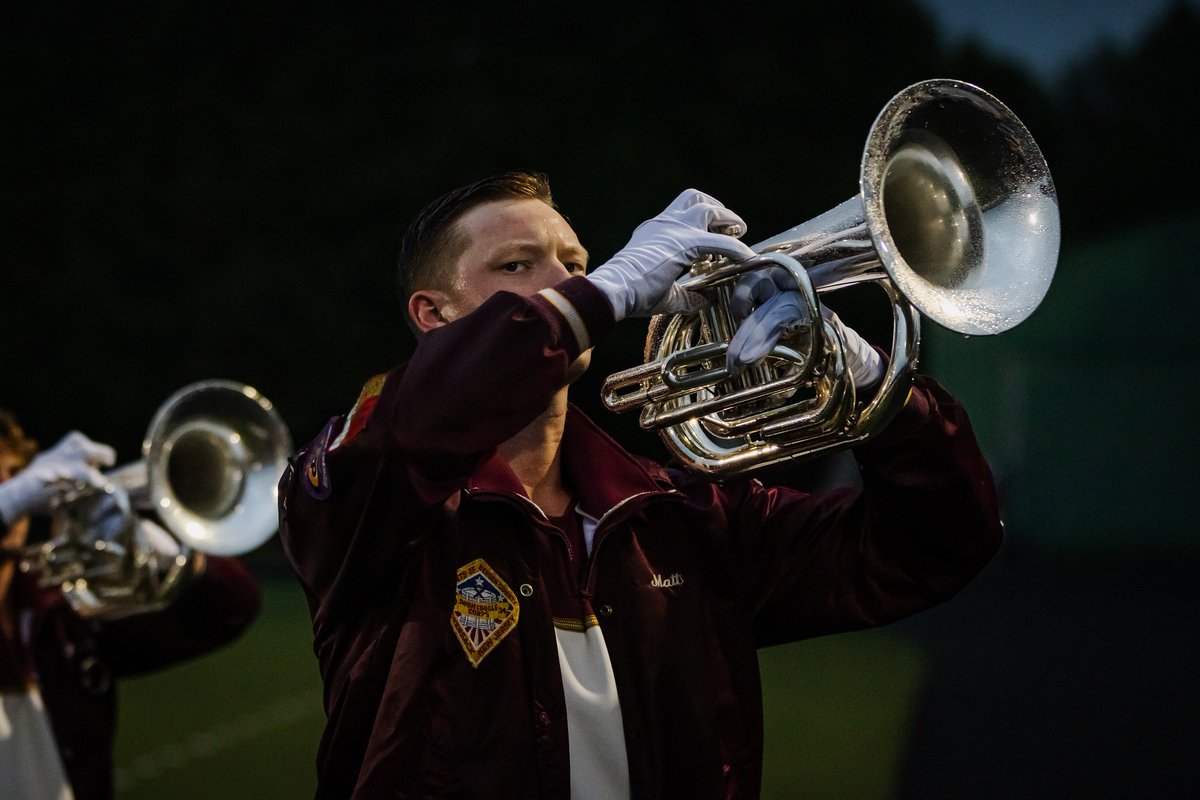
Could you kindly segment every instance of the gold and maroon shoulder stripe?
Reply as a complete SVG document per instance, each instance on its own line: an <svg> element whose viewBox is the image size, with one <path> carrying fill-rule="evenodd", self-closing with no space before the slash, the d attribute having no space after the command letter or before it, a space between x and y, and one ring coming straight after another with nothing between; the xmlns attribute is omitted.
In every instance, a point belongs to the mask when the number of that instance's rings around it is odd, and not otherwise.
<svg viewBox="0 0 1200 800"><path fill-rule="evenodd" d="M386 373L381 373L371 377L364 385L353 407L348 415L342 431L330 446L331 450L345 443L350 441L362 431L370 417L379 399L386 377Z"/></svg>

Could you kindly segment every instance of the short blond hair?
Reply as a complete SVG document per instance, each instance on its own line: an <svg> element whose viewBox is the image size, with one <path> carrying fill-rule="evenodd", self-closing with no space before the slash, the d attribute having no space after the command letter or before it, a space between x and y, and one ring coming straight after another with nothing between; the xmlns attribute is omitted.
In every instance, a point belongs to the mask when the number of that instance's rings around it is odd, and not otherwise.
<svg viewBox="0 0 1200 800"><path fill-rule="evenodd" d="M510 171L492 176L455 189L430 202L410 224L401 242L396 277L397 292L410 328L419 336L419 331L407 311L408 300L417 291L425 289L446 290L449 279L448 266L468 244L456 233L455 224L467 211L486 203L509 199L538 199L555 209L547 175L538 172Z"/></svg>

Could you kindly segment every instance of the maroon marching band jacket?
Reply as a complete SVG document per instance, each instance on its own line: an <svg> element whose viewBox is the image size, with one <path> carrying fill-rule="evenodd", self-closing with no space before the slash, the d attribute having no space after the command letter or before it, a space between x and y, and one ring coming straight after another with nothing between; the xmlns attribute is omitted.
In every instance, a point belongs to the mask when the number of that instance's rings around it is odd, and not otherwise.
<svg viewBox="0 0 1200 800"><path fill-rule="evenodd" d="M261 598L257 582L240 562L230 557L205 556L203 572L191 579L175 602L166 609L125 617L104 623L85 619L76 614L59 588L39 586L35 574L16 574L11 590L13 615L29 615L28 625L17 621L16 629L26 628L28 639L13 643L15 663L8 667L26 673L26 680L37 682L75 800L106 800L114 796L113 754L116 732L117 680L153 672L216 649L238 637L259 613Z"/></svg>
<svg viewBox="0 0 1200 800"><path fill-rule="evenodd" d="M566 567L563 546L494 448L543 412L573 359L614 325L608 302L585 278L572 278L556 286L556 302L499 292L473 314L426 335L408 364L391 370L361 432L337 442L347 419L338 416L293 459L281 482L281 539L309 602L328 719L317 757L319 798L439 797L570 798L570 778L564 697L548 595ZM813 495L744 478L715 484L630 455L573 407L566 423L563 466L584 511L600 519L581 603L597 612L619 690L633 798L751 798L759 796L762 753L762 706L756 647L891 622L950 598L987 563L999 546L1001 533L993 482L961 407L933 381L921 377L897 419L879 437L855 449L865 487ZM519 610L517 622L476 667L452 629L459 569L482 559L511 591L506 595Z"/></svg>

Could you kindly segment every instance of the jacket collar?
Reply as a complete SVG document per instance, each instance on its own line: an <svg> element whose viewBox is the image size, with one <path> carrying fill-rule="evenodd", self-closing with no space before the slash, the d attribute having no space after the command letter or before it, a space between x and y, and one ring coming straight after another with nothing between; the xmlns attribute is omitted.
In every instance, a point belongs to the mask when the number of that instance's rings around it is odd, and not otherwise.
<svg viewBox="0 0 1200 800"><path fill-rule="evenodd" d="M576 406L570 404L565 425L563 443L563 469L568 482L574 489L581 511L590 518L598 519L618 505L636 495L661 494L670 489L670 482L664 470L651 462L636 458L605 433ZM470 492L499 493L527 497L523 487L504 459L494 451L473 473L468 484Z"/></svg>

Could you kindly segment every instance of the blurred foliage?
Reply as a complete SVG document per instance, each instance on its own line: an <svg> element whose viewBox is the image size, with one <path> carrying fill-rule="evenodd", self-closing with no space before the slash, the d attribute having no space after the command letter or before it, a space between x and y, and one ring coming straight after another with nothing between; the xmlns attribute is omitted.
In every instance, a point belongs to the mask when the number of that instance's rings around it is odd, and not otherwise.
<svg viewBox="0 0 1200 800"><path fill-rule="evenodd" d="M1200 419L1179 406L1179 397L1196 397L1200 379L1188 368L1200 346L1200 319L1192 309L1200 290L1200 272L1178 268L1194 259L1191 246L1200 227L1200 206L1065 247L1050 292L1031 318L1003 336L969 338L932 325L924 326L922 350L937 364L937 376L969 410L975 431L1000 486L1008 539L1054 548L1120 551L1200 551L1189 463L1200 441Z"/></svg>
<svg viewBox="0 0 1200 800"><path fill-rule="evenodd" d="M912 3L746 5L733 14L690 14L641 2L570 6L518 2L474 8L436 4L191 3L167 0L118 5L45 2L7 8L0 29L6 122L0 130L0 295L9 334L0 339L0 398L46 443L75 427L116 445L123 460L135 459L144 427L160 402L186 382L220 376L252 383L277 403L300 441L353 402L362 379L403 359L412 347L392 291L393 253L406 221L429 199L452 186L503 169L526 166L550 173L561 205L596 259L619 249L633 227L690 184L708 190L744 215L757 242L855 195L862 145L877 110L900 88L919 79L949 76L977 82L1001 98L1029 125L1049 158L1061 193L1067 241L1191 202L1197 166L1178 86L1196 72L1198 20L1194 7L1181 2L1132 53L1105 49L1079 64L1062 86L1047 86L975 42L947 49L929 15ZM575 398L593 412L601 377L640 358L642 328L631 322L601 350ZM653 455L658 445L629 419L607 417L616 437Z"/></svg>

